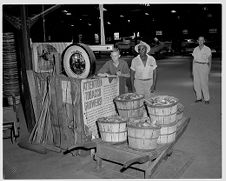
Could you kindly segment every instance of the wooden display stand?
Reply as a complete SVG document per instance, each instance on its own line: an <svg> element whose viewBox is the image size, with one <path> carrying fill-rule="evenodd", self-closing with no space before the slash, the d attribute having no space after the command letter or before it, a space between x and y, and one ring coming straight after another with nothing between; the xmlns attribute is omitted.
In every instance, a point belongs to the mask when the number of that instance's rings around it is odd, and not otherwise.
<svg viewBox="0 0 226 181"><path fill-rule="evenodd" d="M112 99L118 95L118 79L110 83L107 78L80 79L70 78L63 75L55 75L53 76L47 73L38 73L31 71L28 72L29 78L30 90L32 93L32 99L36 120L36 128L41 128L38 130L32 130L30 141L37 144L46 143L65 150L74 145L83 143L91 139L91 134L97 134L96 123L97 118L110 115L116 114ZM42 140L36 138L38 133L40 135L45 135L46 139ZM52 130L53 135L47 135L51 132L47 130ZM49 107L45 106L47 100ZM44 105L46 110L43 111Z"/></svg>

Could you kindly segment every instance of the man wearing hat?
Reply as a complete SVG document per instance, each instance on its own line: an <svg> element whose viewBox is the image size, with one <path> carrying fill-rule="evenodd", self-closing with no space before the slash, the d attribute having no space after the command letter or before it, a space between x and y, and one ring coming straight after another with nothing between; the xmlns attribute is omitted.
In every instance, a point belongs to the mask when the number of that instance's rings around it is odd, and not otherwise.
<svg viewBox="0 0 226 181"><path fill-rule="evenodd" d="M146 43L142 41L140 41L140 43L135 46L135 51L139 53L139 55L132 59L131 68L130 66L131 72L131 77L132 91L137 93L139 94L143 94L146 98L151 96L150 95L155 91L156 81L156 70L157 66L154 57L151 56L147 54L150 50L150 46Z"/></svg>

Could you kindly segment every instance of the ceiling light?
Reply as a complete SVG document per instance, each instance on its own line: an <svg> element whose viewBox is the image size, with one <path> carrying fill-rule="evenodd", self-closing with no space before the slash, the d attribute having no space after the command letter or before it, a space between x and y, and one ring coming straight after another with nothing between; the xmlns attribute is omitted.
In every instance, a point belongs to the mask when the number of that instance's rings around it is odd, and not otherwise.
<svg viewBox="0 0 226 181"><path fill-rule="evenodd" d="M63 13L67 13L69 11L65 10L62 10Z"/></svg>
<svg viewBox="0 0 226 181"><path fill-rule="evenodd" d="M171 10L171 13L176 13L176 10Z"/></svg>
<svg viewBox="0 0 226 181"><path fill-rule="evenodd" d="M208 14L207 16L208 18L212 18L214 16L212 14Z"/></svg>

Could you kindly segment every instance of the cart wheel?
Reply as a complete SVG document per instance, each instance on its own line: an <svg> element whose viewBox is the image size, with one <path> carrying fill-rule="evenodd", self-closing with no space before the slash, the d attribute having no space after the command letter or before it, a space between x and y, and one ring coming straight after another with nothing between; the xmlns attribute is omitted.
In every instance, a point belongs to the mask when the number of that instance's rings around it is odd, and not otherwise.
<svg viewBox="0 0 226 181"><path fill-rule="evenodd" d="M65 50L63 54L63 64L66 74L70 77L77 78L79 79L86 78L89 76L93 75L95 71L95 56L91 49L86 45L84 44L78 43L80 44L73 44L67 47Z"/></svg>

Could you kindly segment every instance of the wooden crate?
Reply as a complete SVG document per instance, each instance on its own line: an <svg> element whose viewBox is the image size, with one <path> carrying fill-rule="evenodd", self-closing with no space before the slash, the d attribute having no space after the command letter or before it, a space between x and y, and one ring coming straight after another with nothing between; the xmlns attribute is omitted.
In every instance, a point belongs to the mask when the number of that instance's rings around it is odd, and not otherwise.
<svg viewBox="0 0 226 181"><path fill-rule="evenodd" d="M75 144L80 143L87 139L85 135L82 112L81 95L81 80L75 79L71 79L65 76L61 75L50 76L48 79L49 73L34 73L34 78L35 84L33 88L36 90L32 93L33 101L35 106L36 124L39 120L39 118L43 108L45 94L48 88L47 84L48 85L50 82L49 95L50 102L49 107L49 119L45 120L45 125L49 125L48 121L51 121L50 125L53 136L50 140L44 140L44 142L48 142L48 144L52 144L63 149L65 149ZM42 134L48 134L47 132Z"/></svg>
<svg viewBox="0 0 226 181"><path fill-rule="evenodd" d="M30 88L32 93L32 97L33 107L35 111L36 123L40 122L40 116L43 111L45 101L46 93L49 89L49 108L46 114L50 113L49 116L44 117L44 124L43 129L47 127L50 128L40 134L46 134L48 139L44 141L55 146L59 147L63 149L67 149L73 145L82 143L88 140L95 134L96 126L95 122L99 117L108 116L116 114L113 101L113 97L118 95L119 91L117 86L114 85L118 85L118 79L109 83L108 78L90 79L80 79L70 78L63 75L58 75L52 76L48 73L40 73L30 72L29 74L34 82ZM95 109L89 109L85 106L87 102L97 99L97 97L90 99L86 100L86 96L90 90L83 89L86 85L87 87L91 81L101 81L101 94L97 96L102 98L101 105ZM44 143L40 138L38 141L34 139L36 130L33 130L29 140L38 143ZM99 87L97 88L93 88L93 90L100 89ZM116 89L111 89L113 85ZM53 135L47 135L51 133ZM47 130L52 130L48 132Z"/></svg>

